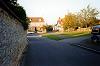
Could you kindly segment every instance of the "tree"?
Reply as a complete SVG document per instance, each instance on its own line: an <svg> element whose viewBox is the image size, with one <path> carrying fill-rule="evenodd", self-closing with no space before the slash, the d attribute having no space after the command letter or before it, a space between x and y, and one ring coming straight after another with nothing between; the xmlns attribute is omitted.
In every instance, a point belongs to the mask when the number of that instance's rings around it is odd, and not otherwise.
<svg viewBox="0 0 100 66"><path fill-rule="evenodd" d="M81 13L79 11L76 16L77 16L77 22L76 23L77 27L84 27L85 26L84 22L84 18L83 18Z"/></svg>
<svg viewBox="0 0 100 66"><path fill-rule="evenodd" d="M93 8L88 5L86 8L82 9L80 13L81 13L82 17L83 19L84 17L84 23L85 27L91 26L95 24L96 17L99 13L96 8Z"/></svg>
<svg viewBox="0 0 100 66"><path fill-rule="evenodd" d="M69 13L66 15L65 16L62 20L63 24L62 25L64 30L68 29L69 28L75 28L76 26L77 18L75 14Z"/></svg>
<svg viewBox="0 0 100 66"><path fill-rule="evenodd" d="M10 6L12 10L15 14L21 21L20 21L23 26L25 30L28 29L29 20L28 19L26 15L26 13L23 7L21 6Z"/></svg>
<svg viewBox="0 0 100 66"><path fill-rule="evenodd" d="M17 6L18 2L17 4L17 0L3 0L6 4L10 4L16 6Z"/></svg>
<svg viewBox="0 0 100 66"><path fill-rule="evenodd" d="M48 32L54 31L53 30L53 26L51 25L47 25L45 26L47 31Z"/></svg>
<svg viewBox="0 0 100 66"><path fill-rule="evenodd" d="M21 23L25 30L29 29L28 28L29 21L26 15L26 13L23 7L18 4L17 1L18 0L3 0L5 3L15 15L16 16L19 18Z"/></svg>

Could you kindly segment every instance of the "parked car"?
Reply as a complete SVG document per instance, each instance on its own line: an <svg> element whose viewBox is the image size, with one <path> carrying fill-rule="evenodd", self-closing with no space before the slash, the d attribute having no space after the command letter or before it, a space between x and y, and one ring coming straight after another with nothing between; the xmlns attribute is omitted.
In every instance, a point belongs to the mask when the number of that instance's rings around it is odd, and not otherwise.
<svg viewBox="0 0 100 66"><path fill-rule="evenodd" d="M27 32L27 36L33 36L34 34L34 32Z"/></svg>
<svg viewBox="0 0 100 66"><path fill-rule="evenodd" d="M100 25L97 25L92 27L92 33L91 31L92 36L91 34L91 40L95 42L100 41Z"/></svg>

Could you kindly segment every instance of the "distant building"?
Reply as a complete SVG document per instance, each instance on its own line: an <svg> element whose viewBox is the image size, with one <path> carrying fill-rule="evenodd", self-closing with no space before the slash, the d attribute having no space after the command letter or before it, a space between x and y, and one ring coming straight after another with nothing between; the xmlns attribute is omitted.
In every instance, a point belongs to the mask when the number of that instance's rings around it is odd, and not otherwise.
<svg viewBox="0 0 100 66"><path fill-rule="evenodd" d="M30 21L29 28L30 31L35 31L36 30L40 32L43 32L44 30L43 26L45 25L45 21L44 21L43 17L28 17Z"/></svg>
<svg viewBox="0 0 100 66"><path fill-rule="evenodd" d="M61 18L59 17L58 21L57 19L56 29L60 31L63 31L63 26L62 25L63 23Z"/></svg>
<svg viewBox="0 0 100 66"><path fill-rule="evenodd" d="M98 19L97 24L100 24L100 19Z"/></svg>

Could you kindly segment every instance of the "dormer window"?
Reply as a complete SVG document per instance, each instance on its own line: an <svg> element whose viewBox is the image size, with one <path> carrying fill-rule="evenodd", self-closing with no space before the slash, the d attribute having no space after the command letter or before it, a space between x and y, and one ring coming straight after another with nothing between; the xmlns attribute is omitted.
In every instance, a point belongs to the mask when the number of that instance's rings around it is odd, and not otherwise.
<svg viewBox="0 0 100 66"><path fill-rule="evenodd" d="M32 19L29 20L32 21Z"/></svg>
<svg viewBox="0 0 100 66"><path fill-rule="evenodd" d="M39 19L39 23L40 22L43 20Z"/></svg>

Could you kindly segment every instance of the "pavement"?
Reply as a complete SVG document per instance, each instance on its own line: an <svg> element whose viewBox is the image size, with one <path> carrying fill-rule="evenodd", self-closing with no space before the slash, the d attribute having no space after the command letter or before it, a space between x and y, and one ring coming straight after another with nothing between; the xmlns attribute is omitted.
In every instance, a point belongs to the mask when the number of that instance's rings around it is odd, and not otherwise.
<svg viewBox="0 0 100 66"><path fill-rule="evenodd" d="M100 54L100 42L92 42L90 38L86 38L88 39L85 39L79 43L77 44L73 44L74 46L81 47L82 48L90 51L93 52Z"/></svg>
<svg viewBox="0 0 100 66"><path fill-rule="evenodd" d="M95 52L90 51L89 49L85 49L87 48L89 48L88 47L82 45L87 45L85 41L86 40L90 39L88 38L90 37L84 37L74 38L66 39L58 41L52 40L45 37L43 37L38 35L34 35L31 37L32 36L28 37L29 43L27 51L25 55L24 60L22 65L25 66L100 66L100 54ZM90 49L91 47L89 45ZM82 47L87 47L84 48ZM39 37L36 37L37 36Z"/></svg>

